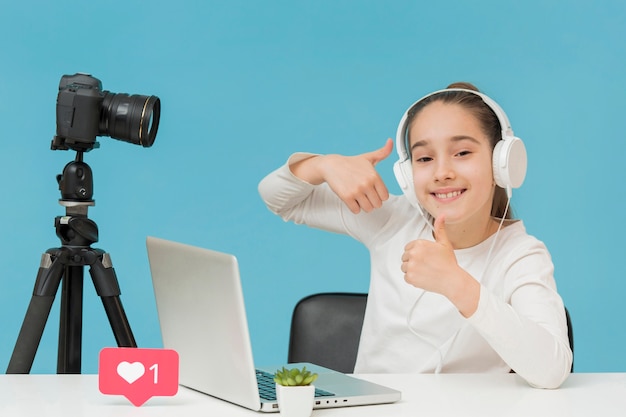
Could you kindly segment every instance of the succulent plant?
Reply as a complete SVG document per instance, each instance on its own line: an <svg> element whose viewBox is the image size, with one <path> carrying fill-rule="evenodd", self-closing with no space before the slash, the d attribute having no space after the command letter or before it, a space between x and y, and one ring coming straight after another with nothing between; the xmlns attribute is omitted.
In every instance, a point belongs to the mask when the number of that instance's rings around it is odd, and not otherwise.
<svg viewBox="0 0 626 417"><path fill-rule="evenodd" d="M277 384L285 386L306 386L311 384L317 379L318 375L317 373L313 373L305 368L307 367L305 365L302 369L296 368L288 369L282 366L282 370L277 370L274 375L274 380Z"/></svg>

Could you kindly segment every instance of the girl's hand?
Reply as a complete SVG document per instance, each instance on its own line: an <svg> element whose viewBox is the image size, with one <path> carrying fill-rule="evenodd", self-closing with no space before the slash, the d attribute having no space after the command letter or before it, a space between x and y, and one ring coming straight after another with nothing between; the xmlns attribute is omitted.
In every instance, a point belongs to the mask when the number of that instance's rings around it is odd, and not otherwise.
<svg viewBox="0 0 626 417"><path fill-rule="evenodd" d="M368 212L380 207L389 197L389 193L385 184L375 168L376 164L385 159L391 154L393 147L393 141L389 138L384 146L376 150L354 156L346 156L333 154L316 156L293 164L290 168L294 175L312 184L319 184L325 181L335 193L347 206L353 213L358 214L361 210Z"/></svg>
<svg viewBox="0 0 626 417"><path fill-rule="evenodd" d="M471 316L476 310L480 294L480 284L470 275L458 265L452 244L449 240L445 228L445 218L442 214L435 220L434 227L435 242L424 240L416 240L408 243L402 256L402 264L401 269L404 273L406 282L416 287L431 292L438 293L447 297L465 317Z"/></svg>
<svg viewBox="0 0 626 417"><path fill-rule="evenodd" d="M416 240L408 243L402 256L402 270L405 274L405 281L414 286L428 291L446 295L451 282L459 272L459 267L451 244L448 239L445 229L445 221L444 216L440 216L435 220L434 227L435 242L424 240Z"/></svg>

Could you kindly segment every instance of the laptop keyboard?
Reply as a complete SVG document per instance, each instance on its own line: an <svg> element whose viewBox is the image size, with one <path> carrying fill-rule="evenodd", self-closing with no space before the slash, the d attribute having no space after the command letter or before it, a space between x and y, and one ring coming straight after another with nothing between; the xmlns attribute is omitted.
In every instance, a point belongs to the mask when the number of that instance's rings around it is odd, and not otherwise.
<svg viewBox="0 0 626 417"><path fill-rule="evenodd" d="M276 401L276 396L275 383L273 379L274 375L268 372L262 371L257 369L256 373L260 396L263 399L269 401ZM333 396L336 394L315 387L315 397L322 397Z"/></svg>

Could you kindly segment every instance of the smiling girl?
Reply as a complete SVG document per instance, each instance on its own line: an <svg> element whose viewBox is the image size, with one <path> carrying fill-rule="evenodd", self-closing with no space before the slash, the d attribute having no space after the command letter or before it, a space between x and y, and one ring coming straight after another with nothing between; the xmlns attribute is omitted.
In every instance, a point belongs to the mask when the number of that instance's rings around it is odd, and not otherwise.
<svg viewBox="0 0 626 417"><path fill-rule="evenodd" d="M390 139L379 149L355 156L295 154L282 166L261 181L259 191L270 210L287 220L354 237L369 249L371 260L370 289L355 371L359 373L450 372L516 372L533 386L547 388L559 387L570 372L572 358L563 303L556 289L551 258L544 244L526 233L523 222L513 219L508 205L511 189L520 185L525 173L525 150L523 161L512 159L511 175L518 178L502 180L500 170L494 172L494 147L498 153L509 122L496 104L469 83L455 83L420 100L404 114L396 141L404 174L395 172L405 195L391 196L374 166L391 154L394 142Z"/></svg>

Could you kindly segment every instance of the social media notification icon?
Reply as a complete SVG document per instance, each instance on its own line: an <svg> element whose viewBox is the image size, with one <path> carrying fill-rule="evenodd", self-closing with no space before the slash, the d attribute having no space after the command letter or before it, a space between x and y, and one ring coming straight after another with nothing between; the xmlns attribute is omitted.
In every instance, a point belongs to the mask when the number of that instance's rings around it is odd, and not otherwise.
<svg viewBox="0 0 626 417"><path fill-rule="evenodd" d="M101 393L111 395L124 395L134 406L140 406L153 396L174 396L178 391L179 357L177 351L165 349L126 348L103 348L99 356L99 389Z"/></svg>

